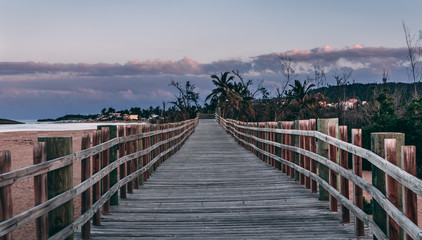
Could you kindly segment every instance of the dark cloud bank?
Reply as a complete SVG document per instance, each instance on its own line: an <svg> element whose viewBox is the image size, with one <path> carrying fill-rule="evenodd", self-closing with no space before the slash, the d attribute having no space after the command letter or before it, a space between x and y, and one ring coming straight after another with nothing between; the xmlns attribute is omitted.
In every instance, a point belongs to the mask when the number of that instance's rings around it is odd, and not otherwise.
<svg viewBox="0 0 422 240"><path fill-rule="evenodd" d="M181 82L188 80L192 82L197 86L202 98L206 96L212 87L209 75L237 69L247 78L265 80L264 84L273 92L275 87L281 78L279 60L280 52L253 57L248 62L236 59L224 60L203 64L187 58L176 61L165 61L160 59L142 62L132 61L125 64L110 64L106 63L88 64L83 63L71 64L32 62L0 62L0 108L2 113L0 117L6 117L18 119L50 117L60 116L69 113L92 113L99 112L101 108L110 106L118 109L138 106L161 105L163 101L173 100L173 89L167 85L171 79ZM364 47L356 45L340 49L333 49L328 46L309 50L294 50L282 53L298 62L300 71L298 76L302 79L312 74L312 65L317 62L326 69L328 81L332 78L330 74L338 67L349 67L355 69L352 78L357 82L379 82L384 68L389 69L391 81L407 81L405 70L406 48Z"/></svg>

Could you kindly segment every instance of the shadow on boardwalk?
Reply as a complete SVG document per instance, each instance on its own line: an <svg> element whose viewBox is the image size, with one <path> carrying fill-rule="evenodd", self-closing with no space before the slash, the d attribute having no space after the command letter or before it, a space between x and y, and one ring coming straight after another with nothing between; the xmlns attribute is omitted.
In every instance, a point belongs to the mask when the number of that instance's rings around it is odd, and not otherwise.
<svg viewBox="0 0 422 240"><path fill-rule="evenodd" d="M354 239L353 223L345 224L340 223L340 215L329 211L329 203L320 201L305 188L258 159L251 153L241 147L212 120L201 120L197 129L180 151L162 165L142 187L133 194L128 195L128 199L121 201L119 206L112 207L110 216L103 216L101 227L92 227L92 239L153 239L162 238L187 239Z"/></svg>

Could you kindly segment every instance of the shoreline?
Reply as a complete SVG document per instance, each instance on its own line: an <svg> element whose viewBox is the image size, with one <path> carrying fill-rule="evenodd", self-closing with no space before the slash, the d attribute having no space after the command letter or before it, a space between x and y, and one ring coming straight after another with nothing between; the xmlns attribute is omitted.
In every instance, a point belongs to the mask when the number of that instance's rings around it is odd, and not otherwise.
<svg viewBox="0 0 422 240"><path fill-rule="evenodd" d="M16 132L32 132L41 131L45 132L52 131L56 132L65 131L96 130L98 125L114 125L118 126L121 125L144 124L149 124L149 122L143 122L137 121L129 122L131 121L116 122L118 121L112 122L106 122L100 121L102 122L84 122L78 123L50 122L38 123L16 124L10 124L0 125L0 133L4 133L9 132L9 133Z"/></svg>
<svg viewBox="0 0 422 240"><path fill-rule="evenodd" d="M81 140L83 135L87 133L92 133L97 130L74 130L68 131L64 130L60 131L34 131L2 132L0 132L0 150L11 150L12 167L12 171L33 165L33 143L38 141L38 137L43 136L68 136L72 137L73 147L73 152L80 151L81 149ZM11 188L13 205L13 215L16 215L33 207L34 207L34 182L32 177L13 184ZM13 235L14 239L19 240L33 239L35 235L35 222L33 221L13 231ZM81 162L77 162L73 164L73 186L75 186L81 182ZM80 196L74 199L74 220L81 215L81 199Z"/></svg>

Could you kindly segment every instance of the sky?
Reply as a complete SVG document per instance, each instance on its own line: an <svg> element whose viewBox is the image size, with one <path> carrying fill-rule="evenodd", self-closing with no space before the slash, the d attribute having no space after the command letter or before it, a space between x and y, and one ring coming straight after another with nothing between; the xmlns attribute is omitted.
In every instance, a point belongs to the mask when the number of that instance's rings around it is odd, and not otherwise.
<svg viewBox="0 0 422 240"><path fill-rule="evenodd" d="M422 38L422 0L393 1L389 0L361 0L349 1L327 0L300 0L296 1L272 0L188 0L122 1L92 0L58 1L0 0L0 118L25 119L54 118L67 114L86 114L99 113L103 107L125 108L156 106L174 99L175 89L169 85L171 80L194 83L203 101L213 88L210 75L237 69L246 78L262 83L274 95L283 80L278 55L283 54L297 62L298 79L302 81L313 74L313 65L320 64L326 73L328 84L333 84L333 74L345 68L353 69L351 82L380 82L383 69L388 69L390 81L408 82L406 52L402 21L408 26L416 40Z"/></svg>

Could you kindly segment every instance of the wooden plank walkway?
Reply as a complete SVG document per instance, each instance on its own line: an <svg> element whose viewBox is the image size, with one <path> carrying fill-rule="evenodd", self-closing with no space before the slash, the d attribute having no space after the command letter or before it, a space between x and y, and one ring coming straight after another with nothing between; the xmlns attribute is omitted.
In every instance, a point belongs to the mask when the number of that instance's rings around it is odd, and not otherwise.
<svg viewBox="0 0 422 240"><path fill-rule="evenodd" d="M241 147L212 120L203 119L194 133L179 152L160 166L148 181L125 200L120 200L120 205L111 208L111 216L102 216L102 226L92 226L92 239L296 239L356 239L353 229L353 223L344 224L340 223L341 218L339 213L330 212L328 202L319 201L310 191L261 161L250 152Z"/></svg>

